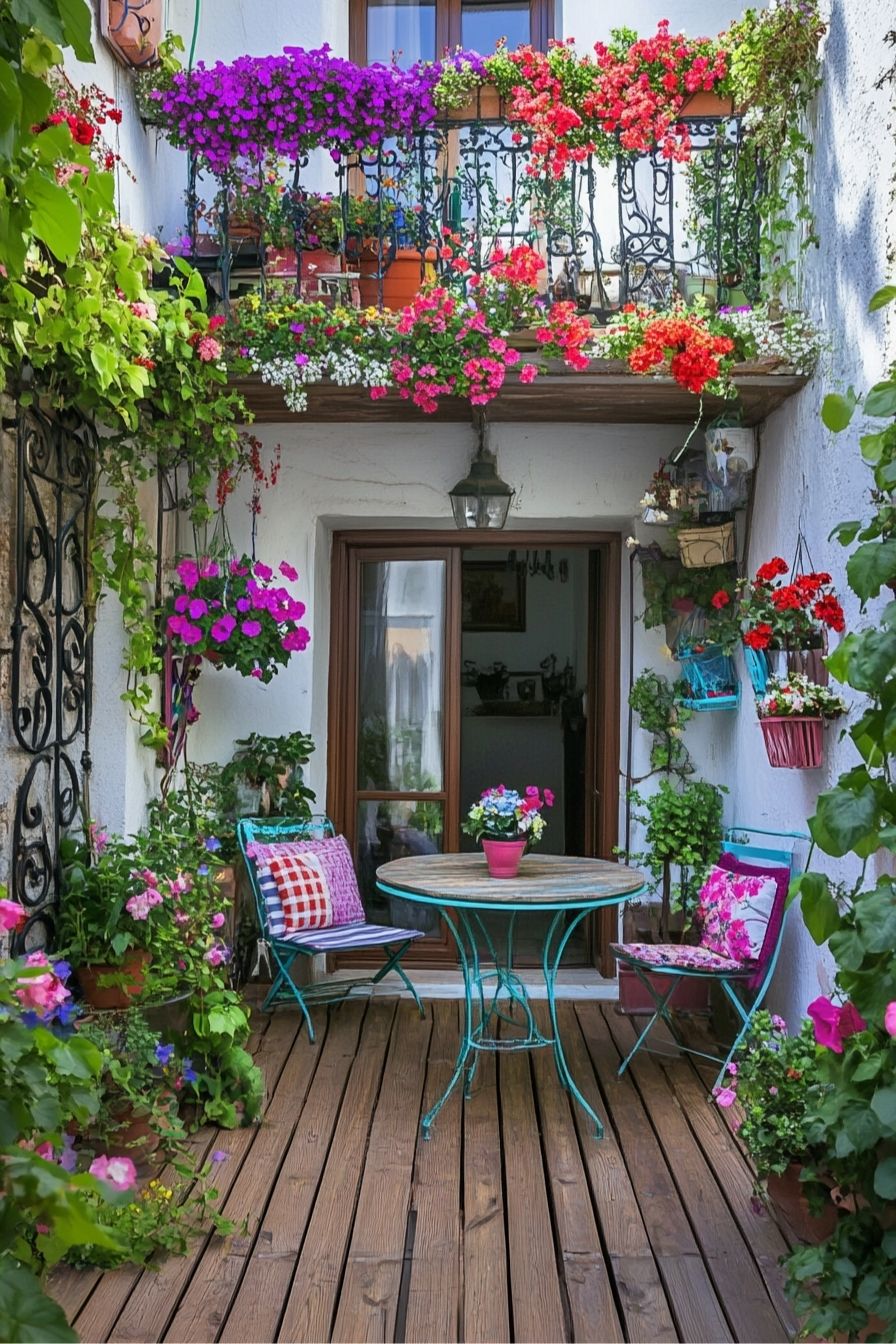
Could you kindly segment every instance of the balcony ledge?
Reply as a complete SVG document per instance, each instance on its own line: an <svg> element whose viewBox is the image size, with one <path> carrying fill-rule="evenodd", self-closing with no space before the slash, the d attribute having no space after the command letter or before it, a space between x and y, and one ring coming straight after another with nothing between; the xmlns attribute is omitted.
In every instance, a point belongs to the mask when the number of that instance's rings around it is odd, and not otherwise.
<svg viewBox="0 0 896 1344"><path fill-rule="evenodd" d="M500 394L488 405L488 417L492 422L525 421L544 423L582 423L693 424L699 410L700 400L669 377L648 377L622 372L618 361L597 360L585 372L544 372L534 383L522 384L515 373L509 374ZM258 423L325 422L379 423L417 421L470 422L470 405L461 398L444 398L436 414L427 417L410 402L400 398L396 389L373 401L366 389L356 386L345 387L328 382L308 386L308 409L300 414L286 408L280 388L263 383L259 375L232 379L231 387L243 394ZM752 426L761 422L809 382L804 375L740 372L733 370L744 425ZM733 409L736 403L704 394L703 415L708 419Z"/></svg>

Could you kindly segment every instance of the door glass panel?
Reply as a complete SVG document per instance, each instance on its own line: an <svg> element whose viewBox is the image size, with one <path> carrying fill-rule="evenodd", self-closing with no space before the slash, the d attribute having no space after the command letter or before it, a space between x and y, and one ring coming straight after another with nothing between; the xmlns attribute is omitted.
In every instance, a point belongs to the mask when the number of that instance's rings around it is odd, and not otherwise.
<svg viewBox="0 0 896 1344"><path fill-rule="evenodd" d="M500 39L506 38L508 49L530 42L530 0L462 0L461 45L464 49L477 51L486 54L492 52Z"/></svg>
<svg viewBox="0 0 896 1344"><path fill-rule="evenodd" d="M415 0L368 0L367 11L367 64L380 63L389 64L394 58L401 67L407 67L421 60L433 60L435 56L435 0L419 3Z"/></svg>
<svg viewBox="0 0 896 1344"><path fill-rule="evenodd" d="M440 802L420 801L369 801L360 802L358 810L358 873L360 892L368 919L373 922L394 924L401 927L423 928L427 932L436 932L439 918L427 907L385 896L376 890L375 875L379 866L392 860L415 855L440 853L443 846L443 806Z"/></svg>
<svg viewBox="0 0 896 1344"><path fill-rule="evenodd" d="M361 597L359 663L359 720L357 785L360 789L403 793L440 791L443 787L442 708L446 582L446 561L433 559L365 562L361 567Z"/></svg>

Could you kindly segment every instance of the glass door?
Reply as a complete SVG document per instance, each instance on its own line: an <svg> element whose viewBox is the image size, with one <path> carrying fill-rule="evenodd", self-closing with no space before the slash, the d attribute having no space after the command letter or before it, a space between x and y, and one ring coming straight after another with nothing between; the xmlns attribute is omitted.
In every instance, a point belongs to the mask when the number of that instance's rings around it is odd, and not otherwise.
<svg viewBox="0 0 896 1344"><path fill-rule="evenodd" d="M376 889L375 874L379 865L401 857L441 852L453 847L457 824L455 791L450 788L456 734L449 725L452 686L456 686L456 651L450 616L454 603L453 554L447 550L355 555L351 587L356 655L356 678L349 744L353 760L349 814L361 895L369 920L424 929L428 934L426 954L438 956L438 947L448 948L438 918L425 908L383 897Z"/></svg>

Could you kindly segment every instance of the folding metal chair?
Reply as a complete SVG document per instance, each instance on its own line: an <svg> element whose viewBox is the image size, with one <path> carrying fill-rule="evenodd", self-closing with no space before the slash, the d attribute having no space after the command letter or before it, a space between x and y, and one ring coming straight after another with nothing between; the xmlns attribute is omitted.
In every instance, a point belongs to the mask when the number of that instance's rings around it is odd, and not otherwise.
<svg viewBox="0 0 896 1344"><path fill-rule="evenodd" d="M652 1049L644 1043L658 1021L664 1021L681 1051L721 1064L714 1086L721 1086L729 1064L747 1031L752 1017L762 1004L772 980L780 951L787 912L788 887L794 875L794 847L771 847L732 837L764 836L786 841L810 841L805 833L772 831L753 827L732 826L726 832L722 850L773 875L784 869L788 880L780 883L771 907L760 952L754 961L742 964L688 945L613 944L611 949L615 959L630 967L650 994L655 1010L617 1072L622 1075L640 1048ZM688 1047L683 1041L673 1019L670 1001L680 981L686 978L695 978L719 985L736 1014L739 1029L725 1057Z"/></svg>
<svg viewBox="0 0 896 1344"><path fill-rule="evenodd" d="M255 843L272 844L302 840L334 838L335 828L327 816L317 815L306 821L292 819L242 818L237 825L237 838L254 896L260 932L259 946L267 950L276 967L272 985L262 1005L262 1012L284 1002L296 1002L303 1013L310 1040L315 1039L308 1004L343 1002L356 988L378 984L391 970L395 970L412 996L422 1016L426 1014L416 990L401 964L401 960L411 943L424 935L421 931L374 924L361 921L332 927L276 936L271 931L266 901L259 882L256 864L250 851ZM370 947L381 947L387 959L385 964L374 976L327 982L299 987L292 978L291 969L297 958Z"/></svg>

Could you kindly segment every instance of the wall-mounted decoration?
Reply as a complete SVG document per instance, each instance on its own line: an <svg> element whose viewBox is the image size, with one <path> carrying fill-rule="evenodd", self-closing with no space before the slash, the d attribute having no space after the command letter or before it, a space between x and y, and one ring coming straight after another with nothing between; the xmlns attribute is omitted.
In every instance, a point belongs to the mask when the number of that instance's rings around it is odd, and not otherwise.
<svg viewBox="0 0 896 1344"><path fill-rule="evenodd" d="M509 565L504 561L467 561L462 565L462 626L464 632L524 632L526 628L526 570L523 564Z"/></svg>
<svg viewBox="0 0 896 1344"><path fill-rule="evenodd" d="M163 0L98 0L99 26L103 37L118 60L129 68L139 69L152 65L158 60L158 48L163 36Z"/></svg>

